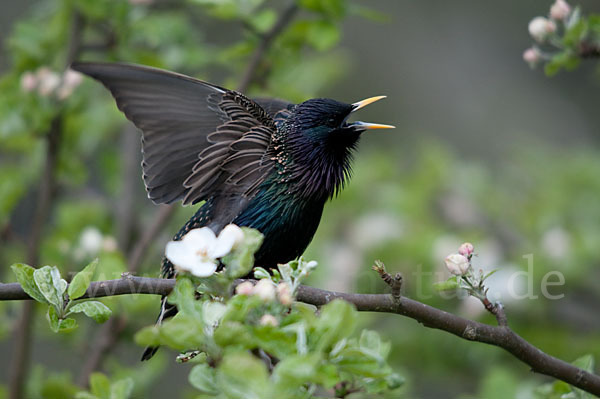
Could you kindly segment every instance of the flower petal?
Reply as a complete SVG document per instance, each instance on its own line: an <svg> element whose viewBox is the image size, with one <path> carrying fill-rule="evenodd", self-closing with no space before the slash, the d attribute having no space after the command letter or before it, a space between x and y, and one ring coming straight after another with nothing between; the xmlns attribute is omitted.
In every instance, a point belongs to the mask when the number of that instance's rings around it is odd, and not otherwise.
<svg viewBox="0 0 600 399"><path fill-rule="evenodd" d="M191 247L188 243L181 241L170 241L166 246L165 250L165 254L166 258L174 264L178 268L184 270L190 270L197 262L197 257Z"/></svg>
<svg viewBox="0 0 600 399"><path fill-rule="evenodd" d="M198 250L204 249L208 250L216 244L217 238L212 230L208 227L204 227L196 229L190 230L181 240L192 245Z"/></svg>
<svg viewBox="0 0 600 399"><path fill-rule="evenodd" d="M234 237L234 246L238 245L243 242L244 238L244 233L242 229L236 225L234 224L230 224L226 226L225 226L221 232L220 232L219 236L226 235L230 235Z"/></svg>
<svg viewBox="0 0 600 399"><path fill-rule="evenodd" d="M198 277L208 277L215 273L217 267L217 263L213 261L209 261L203 260L198 259L194 266L189 271L194 275Z"/></svg>
<svg viewBox="0 0 600 399"><path fill-rule="evenodd" d="M231 251L233 247L240 239L240 233L243 240L243 233L239 227L230 224L223 229L219 235L216 240L216 245L209 249L208 253L211 257L215 258L219 258L226 255Z"/></svg>

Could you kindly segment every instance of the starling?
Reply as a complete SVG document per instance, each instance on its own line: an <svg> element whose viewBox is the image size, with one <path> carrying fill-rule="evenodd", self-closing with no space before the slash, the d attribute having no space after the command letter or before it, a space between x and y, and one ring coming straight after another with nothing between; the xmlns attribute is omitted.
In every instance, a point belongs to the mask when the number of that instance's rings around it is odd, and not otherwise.
<svg viewBox="0 0 600 399"><path fill-rule="evenodd" d="M77 62L70 67L98 80L110 90L119 108L142 132L143 177L149 198L155 203L172 203L181 199L184 205L205 202L175 236L173 240L179 240L191 229L207 226L217 233L229 223L258 229L264 236L263 244L255 255L255 265L271 268L299 257L309 244L317 229L325 203L342 189L350 176L352 156L362 133L370 129L393 128L389 125L347 121L351 113L385 97L373 97L351 104L323 98L311 99L297 105L277 99L251 99L240 93L180 74L142 66L111 63L89 63ZM158 321L175 314L177 310L163 301ZM175 273L173 265L164 258L162 268L162 277L171 279ZM157 348L147 348L142 360L151 358Z"/></svg>

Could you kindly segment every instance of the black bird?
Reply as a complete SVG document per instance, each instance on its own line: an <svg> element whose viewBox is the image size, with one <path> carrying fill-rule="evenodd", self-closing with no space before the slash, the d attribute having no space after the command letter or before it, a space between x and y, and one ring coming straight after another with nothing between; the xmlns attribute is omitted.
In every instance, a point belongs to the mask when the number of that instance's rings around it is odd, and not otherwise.
<svg viewBox="0 0 600 399"><path fill-rule="evenodd" d="M111 91L120 110L142 131L143 177L149 197L154 203L171 203L181 199L184 205L206 201L174 237L178 241L191 229L207 226L217 233L228 223L255 228L264 234L264 242L255 255L255 265L271 268L294 259L302 254L316 232L325 203L342 189L350 176L352 156L362 133L369 129L392 128L394 126L359 122L346 122L351 113L385 96L372 97L352 104L322 98L312 99L299 104L272 99L251 99L240 93L180 74L142 66L110 63L90 63L76 62L70 67L100 81ZM164 299L158 322L177 313ZM174 266L165 258L162 269L163 278L174 277ZM148 348L144 353L142 361L151 358L157 348Z"/></svg>

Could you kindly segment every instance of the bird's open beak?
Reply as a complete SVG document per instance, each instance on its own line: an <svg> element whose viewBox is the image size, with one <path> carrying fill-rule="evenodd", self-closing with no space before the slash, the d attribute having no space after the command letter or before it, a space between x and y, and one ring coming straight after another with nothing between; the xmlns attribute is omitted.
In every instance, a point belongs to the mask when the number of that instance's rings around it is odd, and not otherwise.
<svg viewBox="0 0 600 399"><path fill-rule="evenodd" d="M395 126L382 124L372 123L358 121L348 124L356 129L362 130L377 129L384 129L395 128ZM380 100L387 97L385 96L374 96L376 97L371 97L358 102L352 104L353 108L351 112L354 112L370 104Z"/></svg>
<svg viewBox="0 0 600 399"><path fill-rule="evenodd" d="M352 104L353 108L352 112L354 112L370 104L380 100L384 98L386 98L386 96L374 96L376 97L371 97Z"/></svg>
<svg viewBox="0 0 600 399"><path fill-rule="evenodd" d="M358 130L382 129L386 129L395 128L395 126L391 125L373 123L369 123L360 121L356 121L349 124L348 126L352 127Z"/></svg>

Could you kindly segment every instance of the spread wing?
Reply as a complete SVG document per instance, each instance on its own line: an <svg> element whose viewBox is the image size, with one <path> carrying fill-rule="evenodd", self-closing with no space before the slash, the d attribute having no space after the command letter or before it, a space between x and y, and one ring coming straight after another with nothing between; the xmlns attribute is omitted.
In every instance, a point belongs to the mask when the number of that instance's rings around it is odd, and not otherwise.
<svg viewBox="0 0 600 399"><path fill-rule="evenodd" d="M249 196L268 171L270 163L265 154L275 127L272 117L255 102L238 93L183 75L147 67L123 64L101 63L74 63L71 67L100 81L111 91L119 108L142 132L143 169L145 182L149 197L156 203L170 203L183 198L184 204L195 203L223 193L232 196Z"/></svg>
<svg viewBox="0 0 600 399"><path fill-rule="evenodd" d="M272 118L275 119L276 115L280 112L289 110L294 104L287 101L275 98L270 98L261 97L252 99Z"/></svg>

